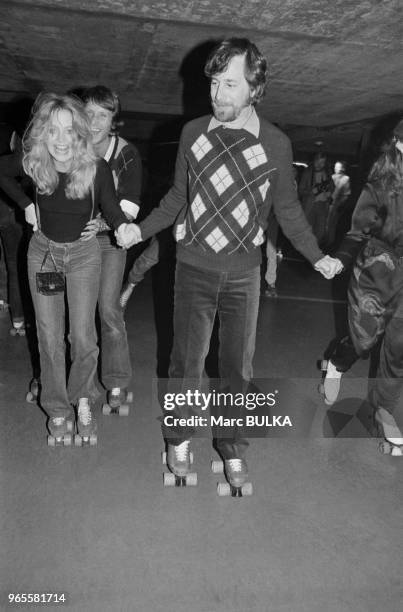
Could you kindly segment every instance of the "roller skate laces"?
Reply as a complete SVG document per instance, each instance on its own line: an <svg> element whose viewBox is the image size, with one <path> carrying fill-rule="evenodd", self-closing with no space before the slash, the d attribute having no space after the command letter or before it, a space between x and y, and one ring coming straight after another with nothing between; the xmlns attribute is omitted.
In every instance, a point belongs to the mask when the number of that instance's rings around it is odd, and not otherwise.
<svg viewBox="0 0 403 612"><path fill-rule="evenodd" d="M231 485L234 487L241 487L245 482L248 476L248 470L247 465L245 460L240 458L233 458L224 461L225 471L226 476L229 483Z"/></svg>
<svg viewBox="0 0 403 612"><path fill-rule="evenodd" d="M123 309L125 309L133 291L135 286L135 284L131 283L126 283L126 284L123 289L120 296L120 304Z"/></svg>
<svg viewBox="0 0 403 612"><path fill-rule="evenodd" d="M167 461L168 467L172 473L178 476L185 476L190 470L190 440L187 440L178 445L168 444Z"/></svg>
<svg viewBox="0 0 403 612"><path fill-rule="evenodd" d="M80 398L78 402L77 409L78 422L77 423L79 433L84 436L94 433L96 428L96 424L93 418L88 398Z"/></svg>

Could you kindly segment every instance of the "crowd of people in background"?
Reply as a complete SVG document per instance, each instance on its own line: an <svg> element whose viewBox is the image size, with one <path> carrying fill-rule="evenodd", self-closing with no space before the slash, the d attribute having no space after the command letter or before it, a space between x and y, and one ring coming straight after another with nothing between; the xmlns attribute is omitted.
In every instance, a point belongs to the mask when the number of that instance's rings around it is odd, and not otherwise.
<svg viewBox="0 0 403 612"><path fill-rule="evenodd" d="M98 397L97 366L101 346L101 380L110 406L116 408L127 401L132 369L123 311L136 285L161 256L157 234L172 226L177 244L173 322L174 332L169 371L168 391L175 393L200 384L215 320L218 316L220 389L243 390L251 379L260 293L267 297L277 297L277 265L285 245L292 245L328 280L350 266L353 270L348 294L350 335L344 338L328 366L325 383L328 404L337 398L342 373L378 342L382 343L378 385L372 399L375 413L395 454L402 454L402 441L393 414L399 410L403 372L403 265L402 219L403 213L402 121L384 144L355 208L347 163L342 159L333 159L322 149L317 150L302 172L292 162L291 144L286 135L258 114L256 108L265 91L267 61L249 40L232 38L219 43L207 60L204 72L209 79L212 114L190 121L182 131L172 185L152 213L134 224L142 204L142 165L138 149L119 135L121 111L118 95L103 85L84 90L79 97L73 94L41 93L36 100L22 140L14 136L2 150L0 161L0 236L8 273L8 292L13 334L24 333L28 304L32 300L40 361L34 370L38 400L48 416L48 431L56 441L72 435L75 420L82 440L96 436L95 403ZM231 432L213 431L215 449L219 452L229 484L239 489L249 475L245 455L247 441L236 426ZM190 473L192 427L163 425L168 467L180 479ZM128 248L150 238L152 242L135 263L123 284ZM176 406L171 416L180 419L189 417L189 407ZM70 355L66 354L65 333L69 331ZM30 297L24 295L24 279L28 279ZM98 336L95 315L98 307L100 326ZM352 228L345 238L353 214Z"/></svg>

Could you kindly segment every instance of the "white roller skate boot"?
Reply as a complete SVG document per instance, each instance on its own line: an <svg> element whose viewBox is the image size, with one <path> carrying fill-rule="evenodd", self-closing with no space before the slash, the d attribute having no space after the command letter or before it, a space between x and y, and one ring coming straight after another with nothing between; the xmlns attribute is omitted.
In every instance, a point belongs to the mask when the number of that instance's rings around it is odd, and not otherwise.
<svg viewBox="0 0 403 612"><path fill-rule="evenodd" d="M92 413L90 403L88 398L79 398L77 406L77 433L74 439L75 446L82 446L83 444L87 444L93 446L97 444L97 427L96 422Z"/></svg>
<svg viewBox="0 0 403 612"><path fill-rule="evenodd" d="M197 473L193 472L190 472L190 467L193 461L193 455L190 451L190 440L186 440L178 445L167 444L167 454L163 453L162 459L163 463L166 463L170 473L164 473L164 486L185 486L189 485L193 486L197 485Z"/></svg>
<svg viewBox="0 0 403 612"><path fill-rule="evenodd" d="M322 393L324 397L324 403L330 406L334 404L337 400L340 391L341 379L343 372L338 371L335 366L331 360L323 360L321 367L322 371L325 372L325 376L319 388L320 393Z"/></svg>
<svg viewBox="0 0 403 612"><path fill-rule="evenodd" d="M385 439L380 443L379 448L380 452L384 454L389 454L393 456L403 456L403 439L402 434L392 414L383 408L379 408L376 413L375 417L382 430L381 433Z"/></svg>
<svg viewBox="0 0 403 612"><path fill-rule="evenodd" d="M212 461L212 469L213 473L220 473L224 472L227 482L217 484L217 492L219 496L227 496L238 497L249 496L253 494L253 487L251 482L247 482L248 474L248 467L245 459L235 457L237 458L226 459L223 461Z"/></svg>

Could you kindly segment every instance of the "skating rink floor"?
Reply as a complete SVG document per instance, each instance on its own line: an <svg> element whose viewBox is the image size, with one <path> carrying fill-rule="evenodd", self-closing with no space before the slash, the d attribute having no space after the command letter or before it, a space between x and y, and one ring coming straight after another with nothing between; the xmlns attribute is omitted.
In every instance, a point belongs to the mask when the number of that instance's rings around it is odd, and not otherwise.
<svg viewBox="0 0 403 612"><path fill-rule="evenodd" d="M285 260L280 267L278 300L261 298L255 361L255 378L278 377L291 389L303 389L302 411L307 408L304 431L252 440L247 456L254 495L238 499L219 497L216 492L218 477L210 472L210 459L217 458L207 437L194 439L195 466L199 482L198 487L164 488L162 483L160 411L153 398L157 358L157 339L152 294L152 274L135 290L128 307L126 319L134 371L133 382L134 404L128 417L101 415L102 397L97 405L98 445L93 448L47 448L45 416L37 406L24 401L31 371L26 339L10 337L8 313L0 314L0 391L1 565L0 610L36 609L36 605L8 604L9 593L65 593L66 604L41 604L42 609L107 612L401 612L403 603L403 528L402 523L403 459L380 454L377 441L367 433L364 407L369 361L358 362L344 378L339 402L327 408L317 390L320 375L316 363L334 336L344 308L342 291L337 292L337 283L327 282L304 263ZM289 410L296 411L298 397Z"/></svg>

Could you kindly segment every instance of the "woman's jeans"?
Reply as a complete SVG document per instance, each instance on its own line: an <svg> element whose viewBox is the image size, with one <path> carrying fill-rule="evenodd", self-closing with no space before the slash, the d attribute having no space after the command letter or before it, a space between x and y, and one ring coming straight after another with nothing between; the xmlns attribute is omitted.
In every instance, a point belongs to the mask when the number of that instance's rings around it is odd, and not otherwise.
<svg viewBox="0 0 403 612"><path fill-rule="evenodd" d="M35 311L41 367L41 381L42 385L41 400L42 407L51 418L67 416L71 413L71 404L76 404L79 398L86 397L92 402L96 400L98 393L95 380L97 368L98 350L95 323L95 313L98 296L101 265L100 247L96 238L85 241L78 240L70 243L57 243L49 240L38 230L32 236L28 252L28 270L30 287ZM36 273L40 271L45 254L49 247L58 270L65 274L65 292L54 295L44 295L37 292L36 281ZM70 343L71 364L67 384L66 363L66 313L68 317L68 339ZM55 270L49 255L41 271L48 272Z"/></svg>
<svg viewBox="0 0 403 612"><path fill-rule="evenodd" d="M174 341L169 370L169 389L170 393L181 392L196 388L200 389L205 360L208 353L216 312L219 317L219 362L220 386L236 393L244 390L252 376L252 360L254 355L260 290L260 266L244 272L222 272L198 268L178 261L176 268L174 315ZM248 444L237 427L212 431L216 448L224 459L242 456ZM168 443L177 445L192 436L193 430L187 427L163 428L163 433ZM171 414L175 417L189 416L192 407L186 406L182 409L176 408ZM214 409L216 417L220 412L224 417L237 416L232 407L228 410L224 408Z"/></svg>
<svg viewBox="0 0 403 612"><path fill-rule="evenodd" d="M122 308L119 301L127 254L126 250L119 248L112 243L109 235L99 235L98 240L101 250L102 261L98 303L101 327L101 376L102 382L106 389L110 390L114 388L128 388L132 375L132 371L125 323Z"/></svg>

